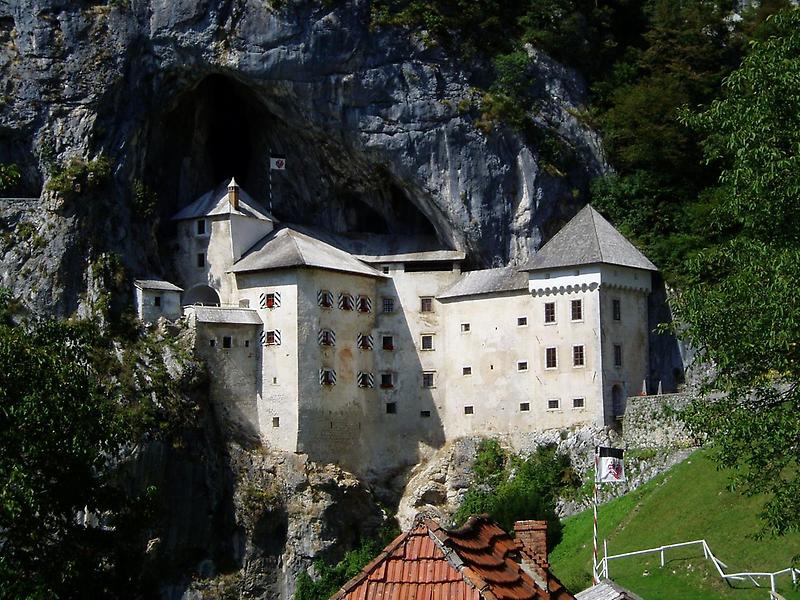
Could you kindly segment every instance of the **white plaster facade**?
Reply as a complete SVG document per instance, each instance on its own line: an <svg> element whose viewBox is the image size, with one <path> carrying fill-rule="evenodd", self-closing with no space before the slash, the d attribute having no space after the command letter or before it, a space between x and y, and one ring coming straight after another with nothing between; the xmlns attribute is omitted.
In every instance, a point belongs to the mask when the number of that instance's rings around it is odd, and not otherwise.
<svg viewBox="0 0 800 600"><path fill-rule="evenodd" d="M438 447L447 440L471 434L515 436L551 428L613 423L624 409L624 397L639 390L648 370L647 296L654 266L588 206L535 256L528 273L512 268L460 273L462 254L452 251L354 255L290 226L273 229L273 219L238 196L238 210L223 210L233 196L231 188L199 207L200 200L177 215L179 252L175 267L186 290L208 285L218 296L221 308L191 307L186 309L197 329L198 353L207 360L212 374L212 396L236 430L281 450L308 453L313 459L335 462L360 473L413 463L426 446ZM208 257L201 268L195 257L202 251Z"/></svg>
<svg viewBox="0 0 800 600"><path fill-rule="evenodd" d="M179 317L182 313L181 304L181 295L182 289L168 282L157 279L142 279L134 281L134 307L139 319L146 323L153 323L162 317L173 320Z"/></svg>

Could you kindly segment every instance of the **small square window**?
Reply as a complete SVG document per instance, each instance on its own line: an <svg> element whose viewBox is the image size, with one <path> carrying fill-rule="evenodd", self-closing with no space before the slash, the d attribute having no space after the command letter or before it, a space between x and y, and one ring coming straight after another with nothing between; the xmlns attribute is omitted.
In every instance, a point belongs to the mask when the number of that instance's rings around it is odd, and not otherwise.
<svg viewBox="0 0 800 600"><path fill-rule="evenodd" d="M526 412L530 411L530 403L526 402L522 403L520 403L519 408L520 412Z"/></svg>
<svg viewBox="0 0 800 600"><path fill-rule="evenodd" d="M205 267L205 254L203 253L198 253L197 256L197 267L201 268Z"/></svg>
<svg viewBox="0 0 800 600"><path fill-rule="evenodd" d="M621 367L623 359L622 356L622 346L617 344L613 345L613 357L614 363L613 363L615 367Z"/></svg>
<svg viewBox="0 0 800 600"><path fill-rule="evenodd" d="M382 272L385 274L389 274L390 270L389 266L383 266L382 268Z"/></svg>
<svg viewBox="0 0 800 600"><path fill-rule="evenodd" d="M394 298L383 298L383 313L390 313L394 312L394 305L395 303Z"/></svg>
<svg viewBox="0 0 800 600"><path fill-rule="evenodd" d="M433 312L433 297L421 297L420 300L421 301L420 308L421 312L427 312L425 313Z"/></svg>
<svg viewBox="0 0 800 600"><path fill-rule="evenodd" d="M249 308L250 306L250 300L248 299L240 299L239 302L239 307L242 308Z"/></svg>
<svg viewBox="0 0 800 600"><path fill-rule="evenodd" d="M560 408L560 400L558 399L549 399L548 402L548 410L556 410Z"/></svg>
<svg viewBox="0 0 800 600"><path fill-rule="evenodd" d="M612 299L612 305L613 321L621 321L621 301L618 299Z"/></svg>
<svg viewBox="0 0 800 600"><path fill-rule="evenodd" d="M518 327L522 327L527 326L527 318L526 316L522 316L517 318L517 325Z"/></svg>
<svg viewBox="0 0 800 600"><path fill-rule="evenodd" d="M431 411L429 410L423 410L421 411L420 412L420 417L427 418L431 417Z"/></svg>
<svg viewBox="0 0 800 600"><path fill-rule="evenodd" d="M581 367L585 365L585 360L584 345L574 345L573 348L573 367Z"/></svg>
<svg viewBox="0 0 800 600"><path fill-rule="evenodd" d="M557 351L555 347L546 348L546 365L545 365L547 369L553 369L557 368Z"/></svg>
<svg viewBox="0 0 800 600"><path fill-rule="evenodd" d="M230 336L224 336L222 345L224 349L225 348L228 349L232 347L232 337Z"/></svg>
<svg viewBox="0 0 800 600"><path fill-rule="evenodd" d="M435 388L435 372L424 372L422 382L423 388Z"/></svg>
<svg viewBox="0 0 800 600"><path fill-rule="evenodd" d="M275 429L276 428L280 427L280 418L278 417L273 417L272 420L272 425Z"/></svg>
<svg viewBox="0 0 800 600"><path fill-rule="evenodd" d="M461 323L460 327L461 333L466 333L470 332L470 323Z"/></svg>
<svg viewBox="0 0 800 600"><path fill-rule="evenodd" d="M390 402L385 405L386 414L396 414L397 412L397 406L395 402Z"/></svg>
<svg viewBox="0 0 800 600"><path fill-rule="evenodd" d="M578 299L579 300L571 300L571 321L580 321L583 319L582 306L582 300Z"/></svg>
<svg viewBox="0 0 800 600"><path fill-rule="evenodd" d="M585 404L585 399L583 398L573 398L572 402L573 406L574 409L583 408L584 408Z"/></svg>
<svg viewBox="0 0 800 600"><path fill-rule="evenodd" d="M210 339L209 342L209 346L213 348L214 347L216 346L216 339Z"/></svg>
<svg viewBox="0 0 800 600"><path fill-rule="evenodd" d="M470 415L474 414L474 407L472 406L465 406L464 409L464 414L466 415Z"/></svg>
<svg viewBox="0 0 800 600"><path fill-rule="evenodd" d="M517 370L520 371L527 371L528 369L528 362L526 361L518 361L517 364Z"/></svg>
<svg viewBox="0 0 800 600"><path fill-rule="evenodd" d="M393 336L389 335L383 335L382 338L382 348L389 351L394 350Z"/></svg>
<svg viewBox="0 0 800 600"><path fill-rule="evenodd" d="M154 299L154 306L157 307L161 307L161 296L155 296Z"/></svg>
<svg viewBox="0 0 800 600"><path fill-rule="evenodd" d="M244 342L244 346L247 348L251 347L250 346L250 340L245 340Z"/></svg>
<svg viewBox="0 0 800 600"><path fill-rule="evenodd" d="M462 368L462 375L467 376L472 374L472 370L471 366L465 366L463 367Z"/></svg>
<svg viewBox="0 0 800 600"><path fill-rule="evenodd" d="M434 336L430 334L426 334L421 336L421 350L434 350Z"/></svg>
<svg viewBox="0 0 800 600"><path fill-rule="evenodd" d="M204 235L206 232L206 220L204 219L199 219L196 223L196 231L197 235Z"/></svg>
<svg viewBox="0 0 800 600"><path fill-rule="evenodd" d="M544 304L544 323L556 323L556 307L555 302L549 302Z"/></svg>
<svg viewBox="0 0 800 600"><path fill-rule="evenodd" d="M264 341L266 345L280 345L281 341L280 332L277 330L268 330L264 337Z"/></svg>
<svg viewBox="0 0 800 600"><path fill-rule="evenodd" d="M394 380L393 373L387 372L383 372L385 373L381 373L381 388L388 389L394 387Z"/></svg>

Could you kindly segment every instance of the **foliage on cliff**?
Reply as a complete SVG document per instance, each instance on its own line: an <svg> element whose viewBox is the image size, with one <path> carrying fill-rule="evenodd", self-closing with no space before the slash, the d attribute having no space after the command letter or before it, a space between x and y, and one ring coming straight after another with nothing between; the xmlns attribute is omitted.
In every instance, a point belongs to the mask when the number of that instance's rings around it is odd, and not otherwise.
<svg viewBox="0 0 800 600"><path fill-rule="evenodd" d="M87 322L48 320L21 321L6 291L0 291L0 526L2 546L0 557L0 598L130 597L141 591L147 525L153 526L157 489L129 490L117 479L116 466L143 436L168 435L158 424L169 421L170 432L182 422L178 415L190 409L177 401L174 387L186 384L185 378L173 379L141 365L127 380L130 365L149 360L138 336L126 348ZM137 359L128 360L135 347Z"/></svg>
<svg viewBox="0 0 800 600"><path fill-rule="evenodd" d="M483 440L479 447L474 467L475 481L454 517L457 524L462 524L473 514L487 514L508 531L512 531L514 523L518 520L535 519L548 520L548 544L553 547L561 538L561 524L556 512L556 501L563 493L580 485L580 480L573 468L567 455L559 453L554 446L541 446L531 455L525 458L509 454L502 449L496 440Z"/></svg>
<svg viewBox="0 0 800 600"><path fill-rule="evenodd" d="M695 284L683 289L678 300L678 316L687 324L683 333L699 351L699 358L717 367L709 386L729 393L717 402L697 404L691 414L691 425L711 436L723 464L737 468L735 481L750 493L766 492L770 494L762 515L769 530L778 534L800 529L800 371L800 234L800 91L800 8L771 19L774 36L754 44L743 65L724 82L725 97L711 104L707 110L686 116L687 123L705 136L704 149L707 160L723 169L719 184L707 192L718 200L710 224L718 231L734 232L730 240L702 253L688 265Z"/></svg>

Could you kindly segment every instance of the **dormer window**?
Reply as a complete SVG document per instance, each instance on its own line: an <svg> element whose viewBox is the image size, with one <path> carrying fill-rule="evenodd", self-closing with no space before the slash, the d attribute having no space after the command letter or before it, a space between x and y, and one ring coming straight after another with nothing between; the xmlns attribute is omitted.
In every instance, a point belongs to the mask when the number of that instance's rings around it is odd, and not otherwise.
<svg viewBox="0 0 800 600"><path fill-rule="evenodd" d="M200 219L196 221L196 234L199 236L205 235L207 231L206 226L206 220L204 219Z"/></svg>
<svg viewBox="0 0 800 600"><path fill-rule="evenodd" d="M333 293L327 290L322 290L318 292L318 305L323 308L327 308L329 309L333 307Z"/></svg>
<svg viewBox="0 0 800 600"><path fill-rule="evenodd" d="M372 303L370 298L366 296L359 296L357 300L357 311L363 313L367 313L371 312L372 308Z"/></svg>

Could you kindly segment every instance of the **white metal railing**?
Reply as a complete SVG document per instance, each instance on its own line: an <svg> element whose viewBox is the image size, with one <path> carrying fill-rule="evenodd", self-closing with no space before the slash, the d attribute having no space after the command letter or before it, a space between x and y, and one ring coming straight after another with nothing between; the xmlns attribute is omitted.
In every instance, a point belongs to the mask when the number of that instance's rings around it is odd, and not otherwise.
<svg viewBox="0 0 800 600"><path fill-rule="evenodd" d="M792 584L796 585L800 576L800 569L790 567L774 572L741 572L728 574L723 570L729 567L714 555L705 539L673 544L653 548L608 556L607 549L607 544L604 540L604 556L595 567L605 580L609 578L608 561L634 556L659 553L661 567L665 567L665 550L696 545L702 545L704 557L712 562L723 581L734 580L748 580L757 587L762 587L755 578L770 578L770 599L780 600L781 596L776 592L776 577L787 574L791 574Z"/></svg>

